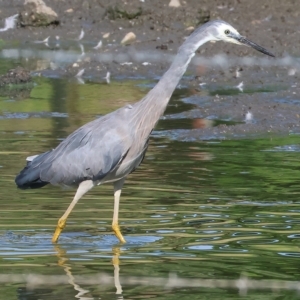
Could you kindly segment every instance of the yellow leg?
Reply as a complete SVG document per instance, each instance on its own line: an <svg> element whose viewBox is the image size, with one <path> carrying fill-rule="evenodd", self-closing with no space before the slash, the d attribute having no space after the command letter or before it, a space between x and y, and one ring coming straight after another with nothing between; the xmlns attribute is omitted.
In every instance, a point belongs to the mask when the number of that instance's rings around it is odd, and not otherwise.
<svg viewBox="0 0 300 300"><path fill-rule="evenodd" d="M112 228L116 236L119 240L122 243L126 243L126 241L123 236L120 230L120 228L117 222L116 224L112 224Z"/></svg>
<svg viewBox="0 0 300 300"><path fill-rule="evenodd" d="M121 191L125 179L122 179L114 183L114 212L113 217L112 228L116 236L119 240L122 243L126 243L126 242L120 230L120 228L118 222L119 206Z"/></svg>
<svg viewBox="0 0 300 300"><path fill-rule="evenodd" d="M66 225L66 221L67 219L60 218L58 222L57 226L52 238L52 242L55 243L56 243L62 231L65 227Z"/></svg>
<svg viewBox="0 0 300 300"><path fill-rule="evenodd" d="M57 225L56 229L52 238L52 242L55 243L56 243L62 231L65 227L67 218L76 204L82 196L94 186L94 184L92 180L88 180L80 183L76 193L73 200L64 214L59 220Z"/></svg>

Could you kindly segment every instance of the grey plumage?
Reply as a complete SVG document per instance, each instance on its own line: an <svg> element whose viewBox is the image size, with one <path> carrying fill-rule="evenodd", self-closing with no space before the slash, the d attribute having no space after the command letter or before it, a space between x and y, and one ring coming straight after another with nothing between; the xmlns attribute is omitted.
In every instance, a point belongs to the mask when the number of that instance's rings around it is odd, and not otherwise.
<svg viewBox="0 0 300 300"><path fill-rule="evenodd" d="M30 188L30 180L35 184L37 180L55 185L77 186L82 181L87 180L100 181L111 172L116 171L117 167L128 153L133 137L126 121L129 116L129 111L131 110L128 106L119 109L112 113L88 123L78 129L70 135L53 150L49 151L34 158L16 178L17 185L21 188ZM116 127L114 123L114 117L120 121L120 126Z"/></svg>
<svg viewBox="0 0 300 300"><path fill-rule="evenodd" d="M59 144L55 149L29 159L26 166L16 178L16 185L21 188L38 188L50 183L55 185L59 184L78 187L75 197L67 210L59 221L52 241L56 242L66 222L67 217L79 199L90 189L96 185L107 182L114 182L115 200L113 223L113 230L121 242L125 242L118 225L118 212L121 190L126 176L136 169L142 161L148 146L149 137L155 125L164 112L174 90L178 84L195 52L200 46L208 41L216 41L221 40L233 43L248 45L265 54L273 56L270 52L243 37L229 24L220 20L209 22L195 30L179 49L178 53L170 67L157 84L142 100L131 106L126 106L86 124L75 131Z"/></svg>

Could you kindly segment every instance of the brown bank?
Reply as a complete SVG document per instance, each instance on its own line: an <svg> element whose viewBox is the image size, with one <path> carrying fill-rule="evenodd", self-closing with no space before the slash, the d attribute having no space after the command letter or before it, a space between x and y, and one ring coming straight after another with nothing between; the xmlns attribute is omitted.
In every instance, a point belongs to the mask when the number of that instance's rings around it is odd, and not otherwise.
<svg viewBox="0 0 300 300"><path fill-rule="evenodd" d="M175 54L178 47L196 26L210 19L220 18L230 23L244 35L275 53L277 58L261 65L259 61L253 66L245 64L241 60L226 67L193 65L188 70L188 81L185 77L181 83L187 86L194 95L192 102L199 108L186 113L185 117L198 118L226 119L238 122L235 126L220 125L216 127L183 131L180 139L196 139L216 137L235 137L277 133L299 133L300 111L298 76L299 69L295 63L282 63L282 57L299 55L300 34L297 30L299 22L300 8L297 1L261 1L257 2L251 1L203 1L193 0L185 1L179 0L175 6L169 6L170 2L157 0L147 1L134 0L125 2L120 0L106 1L76 0L56 1L44 1L57 16L51 25L38 27L19 22L19 27L5 32L1 32L1 38L8 41L17 40L30 43L35 40L43 40L48 36L53 40L65 41L78 39L80 31L85 31L81 42L87 45L85 50L88 58L90 52L109 53L113 55L125 52L131 59L131 64L122 64L117 61L104 62L94 61L93 56L78 63L75 68L72 63L66 67L72 76L85 67L85 74L91 74L95 77L102 77L109 71L112 77L119 75L128 76L142 76L150 78L162 75L169 63L167 59L154 60L144 65L129 53L155 53L157 57L171 57L167 54ZM221 43L204 45L197 55L206 58L208 62L214 55L225 54L229 57L261 57L249 48ZM0 3L0 15L1 19L24 11L24 4L14 0ZM130 31L136 36L122 45L121 41ZM243 82L243 88L227 94L226 90L232 90ZM96 50L92 48L102 39L102 47ZM251 118L245 122L250 113Z"/></svg>

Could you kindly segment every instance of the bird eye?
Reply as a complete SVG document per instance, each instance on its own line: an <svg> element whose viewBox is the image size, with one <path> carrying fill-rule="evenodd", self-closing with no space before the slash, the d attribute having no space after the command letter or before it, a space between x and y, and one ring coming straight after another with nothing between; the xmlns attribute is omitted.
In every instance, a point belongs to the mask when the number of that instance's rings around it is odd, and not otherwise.
<svg viewBox="0 0 300 300"><path fill-rule="evenodd" d="M223 32L227 35L231 34L230 33L230 30L228 29L227 29Z"/></svg>

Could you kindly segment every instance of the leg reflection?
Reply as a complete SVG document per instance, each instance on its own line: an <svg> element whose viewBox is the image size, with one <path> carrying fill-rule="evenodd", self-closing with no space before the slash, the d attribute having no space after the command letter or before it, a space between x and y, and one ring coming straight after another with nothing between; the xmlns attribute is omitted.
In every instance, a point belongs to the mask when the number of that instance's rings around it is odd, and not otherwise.
<svg viewBox="0 0 300 300"><path fill-rule="evenodd" d="M80 285L75 282L75 279L72 273L72 269L70 265L67 263L69 259L67 256L67 251L62 248L57 244L54 247L54 248L57 254L56 254L58 258L58 265L62 267L63 267L64 270L68 278L68 281L78 293L77 293L75 297L82 300L87 300L94 299L96 298L83 296L90 292L80 287ZM115 247L113 248L112 249L113 256L112 261L112 263L114 267L114 282L116 289L116 291L117 299L120 300L124 299L122 293L122 286L121 286L119 277L120 269L119 264L120 266L120 261L119 257L121 252L120 247Z"/></svg>
<svg viewBox="0 0 300 300"><path fill-rule="evenodd" d="M114 283L115 283L117 299L124 299L122 293L122 287L120 283L119 277L120 267L119 268L120 262L119 257L121 252L120 247L115 247L112 249L113 255L112 261L114 268Z"/></svg>
<svg viewBox="0 0 300 300"><path fill-rule="evenodd" d="M78 292L75 296L77 298L83 300L90 300L95 299L92 297L85 297L87 296L83 296L90 292L89 291L82 288L76 283L75 284L75 279L73 275L72 276L71 266L68 265L67 262L69 260L67 257L67 252L58 245L55 245L54 248L57 253L58 261L58 265L62 267L63 267L64 270L69 279L68 282L73 286L74 290Z"/></svg>

